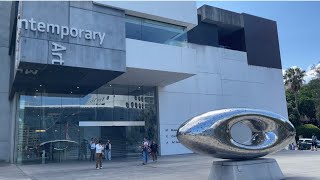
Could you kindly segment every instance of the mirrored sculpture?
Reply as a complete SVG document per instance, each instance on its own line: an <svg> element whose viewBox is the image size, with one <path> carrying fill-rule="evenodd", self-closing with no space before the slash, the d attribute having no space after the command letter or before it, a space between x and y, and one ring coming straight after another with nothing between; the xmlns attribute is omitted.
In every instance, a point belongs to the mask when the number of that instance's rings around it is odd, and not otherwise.
<svg viewBox="0 0 320 180"><path fill-rule="evenodd" d="M272 112L262 110L242 108L235 108L233 109L226 109L211 111L192 118L181 125L177 133L177 138L184 146L197 153L208 155L219 158L228 159L237 159L241 160L257 158L280 150L286 147L291 142L295 136L295 130L293 125L285 118Z"/></svg>

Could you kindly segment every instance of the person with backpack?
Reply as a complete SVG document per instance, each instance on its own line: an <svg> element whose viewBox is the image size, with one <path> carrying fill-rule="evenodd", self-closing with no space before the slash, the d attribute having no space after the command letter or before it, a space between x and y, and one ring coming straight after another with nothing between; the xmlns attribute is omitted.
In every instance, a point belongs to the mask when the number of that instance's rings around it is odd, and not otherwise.
<svg viewBox="0 0 320 180"><path fill-rule="evenodd" d="M96 143L92 137L91 140L88 146L88 147L90 150L90 160L89 161L91 161L91 160L94 161L95 159L96 144Z"/></svg>
<svg viewBox="0 0 320 180"><path fill-rule="evenodd" d="M110 140L108 140L105 147L105 159L107 160L111 160L111 145Z"/></svg>
<svg viewBox="0 0 320 180"><path fill-rule="evenodd" d="M151 154L153 161L157 162L157 156L158 150L158 146L155 141L153 141L150 147L151 151Z"/></svg>
<svg viewBox="0 0 320 180"><path fill-rule="evenodd" d="M317 152L317 138L314 133L312 136L312 142L311 151L314 151L314 148Z"/></svg>

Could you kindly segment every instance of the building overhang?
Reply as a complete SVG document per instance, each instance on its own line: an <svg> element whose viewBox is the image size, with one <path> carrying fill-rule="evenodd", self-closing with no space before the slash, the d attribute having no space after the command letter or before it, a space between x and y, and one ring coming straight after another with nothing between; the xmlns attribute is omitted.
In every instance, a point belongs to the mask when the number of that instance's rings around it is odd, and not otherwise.
<svg viewBox="0 0 320 180"><path fill-rule="evenodd" d="M12 98L16 92L31 93L43 92L48 93L85 95L97 89L126 71L125 26L124 11L112 9L106 7L99 12L92 10L98 7L91 2L86 2L83 7L76 3L60 2L20 2L15 16L17 20L15 32L16 35L14 45L15 50L12 67L10 98ZM48 13L47 9L51 9L52 13ZM112 15L104 12L113 12ZM78 17L81 16L81 21Z"/></svg>
<svg viewBox="0 0 320 180"><path fill-rule="evenodd" d="M127 72L121 75L110 82L112 84L127 85L148 86L165 86L182 80L190 77L194 75L194 74L174 72L163 71L133 68L127 68Z"/></svg>

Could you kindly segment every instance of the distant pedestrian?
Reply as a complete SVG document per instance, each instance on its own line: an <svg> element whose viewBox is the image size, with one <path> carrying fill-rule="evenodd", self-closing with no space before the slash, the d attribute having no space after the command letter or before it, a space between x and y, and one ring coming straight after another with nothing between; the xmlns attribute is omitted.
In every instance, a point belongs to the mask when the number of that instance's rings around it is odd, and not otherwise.
<svg viewBox="0 0 320 180"><path fill-rule="evenodd" d="M90 149L90 162L91 160L94 161L95 159L96 143L94 139L92 137L91 140L89 144L90 146L89 145Z"/></svg>
<svg viewBox="0 0 320 180"><path fill-rule="evenodd" d="M149 143L145 137L142 145L142 149L143 163L142 162L143 165L147 164L148 160L148 155Z"/></svg>
<svg viewBox="0 0 320 180"><path fill-rule="evenodd" d="M87 142L88 144L87 140L83 139L82 143L81 144L81 148L80 159L83 160L83 159L87 160Z"/></svg>
<svg viewBox="0 0 320 180"><path fill-rule="evenodd" d="M105 159L107 160L111 160L111 145L110 140L108 140L105 147Z"/></svg>
<svg viewBox="0 0 320 180"><path fill-rule="evenodd" d="M102 169L102 152L104 148L102 144L101 145L101 141L99 141L97 145L96 143L96 169Z"/></svg>
<svg viewBox="0 0 320 180"><path fill-rule="evenodd" d="M158 150L158 146L155 141L153 141L150 147L151 149L151 154L153 161L156 161L157 163L157 156Z"/></svg>
<svg viewBox="0 0 320 180"><path fill-rule="evenodd" d="M317 152L317 138L315 134L313 134L312 137L312 143L311 150L314 151L314 148Z"/></svg>

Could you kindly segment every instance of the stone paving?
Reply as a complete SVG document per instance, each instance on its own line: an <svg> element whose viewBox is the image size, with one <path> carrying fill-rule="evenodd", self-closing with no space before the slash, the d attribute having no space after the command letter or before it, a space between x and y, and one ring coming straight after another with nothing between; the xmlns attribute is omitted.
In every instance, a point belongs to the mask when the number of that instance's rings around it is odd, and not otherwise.
<svg viewBox="0 0 320 180"><path fill-rule="evenodd" d="M158 162L152 162L144 166L141 163L140 159L127 159L113 160L108 162L104 161L103 169L99 170L95 169L93 162L83 161L76 161L72 162L30 165L24 165L18 166L10 164L0 164L0 180L42 180L46 179L51 180L62 180L66 179L75 180L97 180L101 179L124 180L169 180L174 179L195 180L206 180L208 176L210 167L213 160L220 160L194 154L190 154L188 155L184 155L164 156L159 158ZM320 158L320 151L315 152L307 151L282 151L275 154L267 156L269 158L275 158L278 162L287 180L309 180L320 179L320 170L319 166Z"/></svg>

